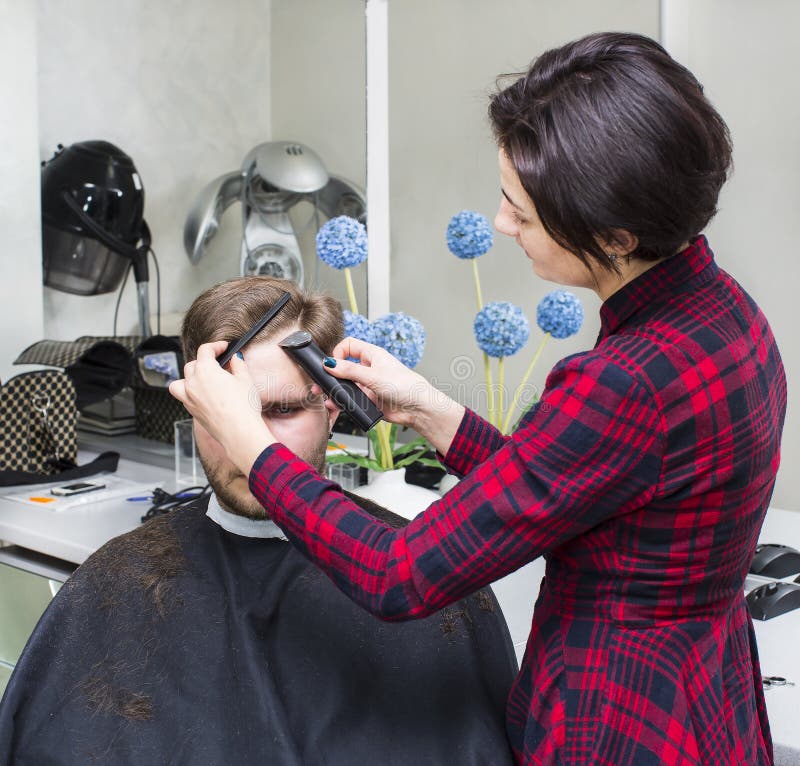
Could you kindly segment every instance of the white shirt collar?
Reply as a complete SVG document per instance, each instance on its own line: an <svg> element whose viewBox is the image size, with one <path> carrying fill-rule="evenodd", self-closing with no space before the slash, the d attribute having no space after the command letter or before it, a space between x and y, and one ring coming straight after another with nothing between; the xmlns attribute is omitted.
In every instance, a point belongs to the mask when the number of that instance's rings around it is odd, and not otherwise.
<svg viewBox="0 0 800 766"><path fill-rule="evenodd" d="M287 539L282 530L271 520L267 518L261 519L253 519L231 513L222 508L215 494L211 493L206 515L221 527L230 533L249 538L276 538L286 541Z"/></svg>

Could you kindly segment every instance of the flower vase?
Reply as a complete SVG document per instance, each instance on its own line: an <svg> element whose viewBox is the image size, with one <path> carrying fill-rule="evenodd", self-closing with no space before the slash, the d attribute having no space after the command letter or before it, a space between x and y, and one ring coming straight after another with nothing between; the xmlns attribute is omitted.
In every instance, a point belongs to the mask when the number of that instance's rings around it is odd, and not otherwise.
<svg viewBox="0 0 800 766"><path fill-rule="evenodd" d="M368 484L352 490L352 492L381 506L407 519L412 519L427 508L432 503L439 499L439 494L431 490L405 483L405 468L388 471L370 471L370 480Z"/></svg>

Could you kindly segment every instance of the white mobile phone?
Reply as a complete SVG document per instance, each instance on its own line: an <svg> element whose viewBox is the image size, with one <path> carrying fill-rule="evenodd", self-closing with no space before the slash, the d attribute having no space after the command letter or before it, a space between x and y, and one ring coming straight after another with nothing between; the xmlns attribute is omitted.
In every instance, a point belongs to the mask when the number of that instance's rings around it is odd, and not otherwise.
<svg viewBox="0 0 800 766"><path fill-rule="evenodd" d="M105 487L105 484L98 482L78 482L53 488L50 493L55 496L69 496L101 489Z"/></svg>

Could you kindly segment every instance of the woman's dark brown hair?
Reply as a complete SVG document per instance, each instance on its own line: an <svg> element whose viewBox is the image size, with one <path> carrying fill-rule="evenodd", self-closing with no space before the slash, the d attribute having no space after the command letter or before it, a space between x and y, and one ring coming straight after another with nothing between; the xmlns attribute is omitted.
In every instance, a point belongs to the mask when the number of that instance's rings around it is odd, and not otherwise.
<svg viewBox="0 0 800 766"><path fill-rule="evenodd" d="M615 267L600 243L616 243L615 230L626 230L639 240L631 256L656 261L676 253L682 244L701 232L715 214L719 192L729 173L732 147L728 127L703 94L702 86L686 68L674 61L658 43L639 34L603 33L591 35L539 55L526 73L492 97L489 114L497 142L512 163L545 228L552 238L589 266L590 258L608 270Z"/></svg>
<svg viewBox="0 0 800 766"><path fill-rule="evenodd" d="M207 290L194 301L184 317L181 335L185 360L190 361L196 358L197 350L201 344L217 340L235 341L245 334L279 298L284 291L290 293L291 298L275 317L253 340L260 341L289 330L296 325L309 332L323 351L329 353L344 335L343 314L340 304L334 299L321 293L306 292L291 281L262 276L249 276L226 281Z"/></svg>

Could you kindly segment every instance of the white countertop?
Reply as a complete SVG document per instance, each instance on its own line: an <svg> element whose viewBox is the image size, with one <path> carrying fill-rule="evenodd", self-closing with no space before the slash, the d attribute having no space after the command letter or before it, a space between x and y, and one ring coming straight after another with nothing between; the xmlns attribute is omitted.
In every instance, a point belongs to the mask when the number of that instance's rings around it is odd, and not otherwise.
<svg viewBox="0 0 800 766"><path fill-rule="evenodd" d="M4 495L28 492L35 497L39 485L27 487L5 487L0 490L0 540L79 565L92 553L110 539L133 529L140 524L141 517L150 506L150 502L129 502L121 498L92 502L57 511L46 505L28 505L7 499ZM160 485L169 491L174 484L174 470L121 459L115 475L152 488ZM78 463L83 464L95 456L87 453L78 453ZM102 479L101 475L86 480ZM137 490L134 495L147 494Z"/></svg>

